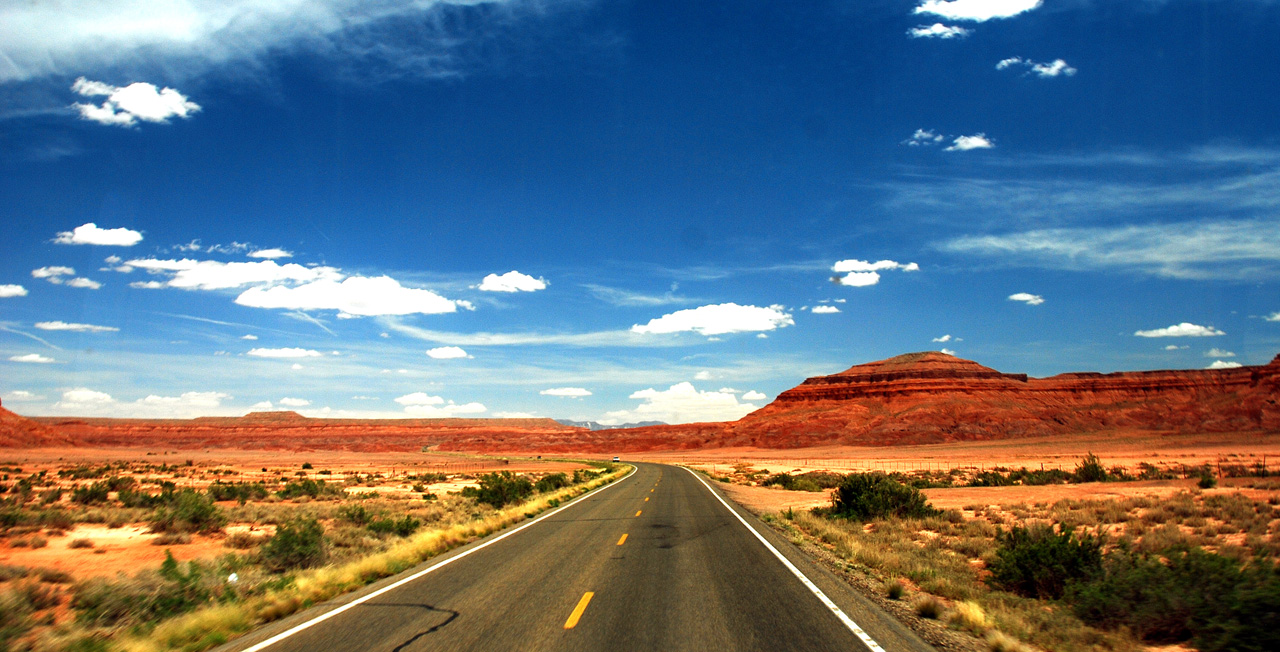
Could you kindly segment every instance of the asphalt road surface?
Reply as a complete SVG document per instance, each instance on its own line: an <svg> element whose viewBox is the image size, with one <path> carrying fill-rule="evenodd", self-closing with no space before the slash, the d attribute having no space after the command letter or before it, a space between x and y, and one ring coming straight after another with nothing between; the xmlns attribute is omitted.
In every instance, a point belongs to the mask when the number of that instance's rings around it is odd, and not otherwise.
<svg viewBox="0 0 1280 652"><path fill-rule="evenodd" d="M786 540L719 495L710 483L680 467L639 463L634 473L518 528L506 530L430 560L413 570L254 631L220 649L239 652L409 652L435 650L698 650L826 650L922 652L932 648L822 568L810 562Z"/></svg>

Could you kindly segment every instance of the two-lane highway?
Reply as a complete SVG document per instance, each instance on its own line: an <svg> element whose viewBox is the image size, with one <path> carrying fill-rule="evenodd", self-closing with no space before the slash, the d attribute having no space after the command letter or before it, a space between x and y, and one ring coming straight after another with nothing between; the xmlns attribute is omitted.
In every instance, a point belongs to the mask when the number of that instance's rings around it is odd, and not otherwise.
<svg viewBox="0 0 1280 652"><path fill-rule="evenodd" d="M481 650L842 650L926 651L931 648L791 547L789 543L720 498L712 486L684 468L639 463L634 474L569 503L515 532L500 533L429 561L399 577L261 629L223 648L229 652Z"/></svg>

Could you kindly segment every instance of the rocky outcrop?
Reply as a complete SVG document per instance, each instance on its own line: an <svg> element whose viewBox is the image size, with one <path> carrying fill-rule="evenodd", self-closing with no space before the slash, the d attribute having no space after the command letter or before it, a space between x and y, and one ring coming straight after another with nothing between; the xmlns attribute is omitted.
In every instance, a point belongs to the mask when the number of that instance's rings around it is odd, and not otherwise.
<svg viewBox="0 0 1280 652"><path fill-rule="evenodd" d="M25 417L16 414L0 406L0 448L13 448L65 444L67 440L52 429Z"/></svg>

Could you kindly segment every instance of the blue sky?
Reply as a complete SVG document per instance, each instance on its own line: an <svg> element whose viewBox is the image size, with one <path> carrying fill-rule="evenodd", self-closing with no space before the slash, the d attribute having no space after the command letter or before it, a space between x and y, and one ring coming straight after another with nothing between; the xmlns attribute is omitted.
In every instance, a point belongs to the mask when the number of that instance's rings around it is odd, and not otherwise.
<svg viewBox="0 0 1280 652"><path fill-rule="evenodd" d="M0 7L0 387L4 406L23 414L183 417L290 408L312 416L543 416L616 422L734 420L806 378L905 352L939 348L1002 370L1042 376L1064 372L1265 364L1280 350L1280 1L953 0L786 3L653 3L568 0L465 2L234 0L156 4L134 0L61 1Z"/></svg>

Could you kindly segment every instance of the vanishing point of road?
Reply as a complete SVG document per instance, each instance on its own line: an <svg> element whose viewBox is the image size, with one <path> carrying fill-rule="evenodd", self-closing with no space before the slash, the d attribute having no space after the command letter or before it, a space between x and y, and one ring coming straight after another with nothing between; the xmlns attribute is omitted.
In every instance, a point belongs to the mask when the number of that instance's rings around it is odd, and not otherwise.
<svg viewBox="0 0 1280 652"><path fill-rule="evenodd" d="M563 650L567 651L624 650L824 650L925 652L933 649L826 570L809 561L784 538L729 501L700 477L680 467L641 463L632 474L530 521L428 560L417 568L259 629L221 648L219 652L409 652L439 650Z"/></svg>

